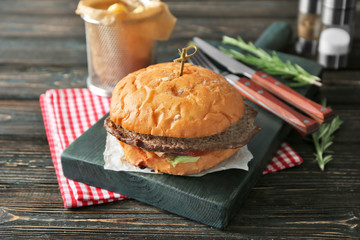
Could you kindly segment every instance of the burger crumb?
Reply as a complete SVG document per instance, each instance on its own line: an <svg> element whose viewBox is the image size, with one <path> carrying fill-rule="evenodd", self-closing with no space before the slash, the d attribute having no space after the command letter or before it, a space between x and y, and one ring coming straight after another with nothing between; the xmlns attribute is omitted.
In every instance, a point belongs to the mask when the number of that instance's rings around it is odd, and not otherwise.
<svg viewBox="0 0 360 240"><path fill-rule="evenodd" d="M163 81L169 81L171 79L168 77L164 77L160 79Z"/></svg>
<svg viewBox="0 0 360 240"><path fill-rule="evenodd" d="M182 115L178 114L174 116L174 121L178 120L181 116Z"/></svg>

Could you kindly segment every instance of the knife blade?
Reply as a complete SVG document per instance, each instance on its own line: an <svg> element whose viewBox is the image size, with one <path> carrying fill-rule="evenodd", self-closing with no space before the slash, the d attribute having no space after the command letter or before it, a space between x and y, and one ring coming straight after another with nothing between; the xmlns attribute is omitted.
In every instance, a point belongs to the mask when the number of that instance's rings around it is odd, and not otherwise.
<svg viewBox="0 0 360 240"><path fill-rule="evenodd" d="M330 121L334 116L332 109L328 108L317 103L305 97L279 81L264 72L255 70L240 62L236 60L219 50L215 47L198 37L194 37L193 39L196 45L204 52L214 60L226 68L230 72L236 74L241 74L247 77L257 83L276 96L297 108L306 113L319 123Z"/></svg>

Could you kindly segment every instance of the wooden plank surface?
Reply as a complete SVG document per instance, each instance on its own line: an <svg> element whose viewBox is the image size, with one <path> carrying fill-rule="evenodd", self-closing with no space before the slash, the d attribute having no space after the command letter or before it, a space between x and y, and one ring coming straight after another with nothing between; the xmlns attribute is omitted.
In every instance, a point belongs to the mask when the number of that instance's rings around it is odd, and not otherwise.
<svg viewBox="0 0 360 240"><path fill-rule="evenodd" d="M326 172L321 172L314 161L312 145L293 131L286 140L304 159L304 163L299 167L263 176L251 192L249 198L225 231L217 230L133 200L129 200L78 209L64 210L42 123L38 101L39 95L49 88L84 87L87 73L83 21L73 13L78 1L71 0L36 0L32 1L4 0L0 2L0 233L1 239L58 238L72 239L117 238L181 239L188 238L204 239L275 238L306 238L313 239L336 238L360 238L360 147L360 27L356 28L355 39L348 69L336 71L325 71L323 76L324 84L317 99L324 97L345 122L335 139L334 148L334 160L326 166ZM169 42L159 42L157 52L159 61L166 61L195 34L208 39L219 40L223 34L240 35L249 40L253 40L275 20L285 20L295 27L297 10L297 0L255 1L195 1L191 0L177 1L168 1L171 11L180 19ZM358 11L355 25L360 25Z"/></svg>

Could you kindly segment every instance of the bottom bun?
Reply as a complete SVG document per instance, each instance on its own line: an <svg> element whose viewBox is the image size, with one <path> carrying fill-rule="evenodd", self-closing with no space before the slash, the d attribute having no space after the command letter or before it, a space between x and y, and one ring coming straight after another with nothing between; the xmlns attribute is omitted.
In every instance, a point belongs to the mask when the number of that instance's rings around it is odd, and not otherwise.
<svg viewBox="0 0 360 240"><path fill-rule="evenodd" d="M241 148L233 149L216 150L204 155L203 155L195 162L182 163L178 163L175 167L167 160L156 155L145 151L139 148L137 148L119 141L123 149L126 161L135 166L142 167L148 167L158 172L176 175L186 175L198 173L203 170L211 168L228 158L237 152Z"/></svg>

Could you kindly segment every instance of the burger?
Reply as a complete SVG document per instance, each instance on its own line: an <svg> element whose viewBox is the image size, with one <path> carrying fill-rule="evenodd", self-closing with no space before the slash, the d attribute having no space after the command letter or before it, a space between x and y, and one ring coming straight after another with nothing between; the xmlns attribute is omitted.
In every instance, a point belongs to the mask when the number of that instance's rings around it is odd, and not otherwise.
<svg viewBox="0 0 360 240"><path fill-rule="evenodd" d="M247 144L260 129L253 123L257 113L253 108L245 104L242 97L238 91L226 81L224 77L210 70L188 63L184 64L183 75L179 76L180 62L155 64L131 73L118 82L112 93L109 117L105 120L104 128L119 141L124 153L124 160L135 166L142 168L147 167L157 172L178 175L184 175L198 173L203 170L211 168L233 155L242 147Z"/></svg>

